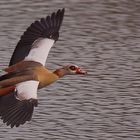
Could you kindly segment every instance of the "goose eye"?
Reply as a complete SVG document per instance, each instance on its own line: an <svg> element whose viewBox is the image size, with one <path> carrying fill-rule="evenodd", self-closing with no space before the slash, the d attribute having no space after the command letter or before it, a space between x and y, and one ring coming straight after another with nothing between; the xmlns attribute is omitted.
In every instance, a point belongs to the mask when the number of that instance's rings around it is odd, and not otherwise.
<svg viewBox="0 0 140 140"><path fill-rule="evenodd" d="M68 67L72 70L76 70L76 68L77 67L73 66Z"/></svg>

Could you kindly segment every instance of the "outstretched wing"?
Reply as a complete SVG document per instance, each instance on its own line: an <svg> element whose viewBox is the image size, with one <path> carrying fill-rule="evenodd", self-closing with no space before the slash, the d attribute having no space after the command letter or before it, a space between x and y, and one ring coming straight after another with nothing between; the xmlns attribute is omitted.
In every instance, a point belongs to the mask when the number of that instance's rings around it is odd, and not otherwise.
<svg viewBox="0 0 140 140"><path fill-rule="evenodd" d="M4 96L0 96L0 115L3 122L12 127L16 126L17 127L22 124L23 124L27 121L30 121L33 113L34 107L38 106L37 105L37 90L39 82L37 81L26 81L28 82L23 82L16 85L16 90L10 91L12 92Z"/></svg>
<svg viewBox="0 0 140 140"><path fill-rule="evenodd" d="M64 9L59 9L55 14L55 12L50 15L52 16L47 16L46 18L42 18L38 21L36 21L30 25L21 37L21 38L16 47L10 61L9 65L12 65L20 61L25 59L39 62L44 65L48 54L51 47L53 46L54 42L58 40L59 36L59 30L63 19L64 13Z"/></svg>
<svg viewBox="0 0 140 140"><path fill-rule="evenodd" d="M12 93L11 91L11 93L4 96L0 97L0 114L1 118L6 125L10 125L12 127L16 126L17 127L22 124L23 124L27 121L30 121L31 120L34 108L35 107L37 106L37 100L35 99L23 100L21 101L15 98L15 94L16 94L14 90Z"/></svg>

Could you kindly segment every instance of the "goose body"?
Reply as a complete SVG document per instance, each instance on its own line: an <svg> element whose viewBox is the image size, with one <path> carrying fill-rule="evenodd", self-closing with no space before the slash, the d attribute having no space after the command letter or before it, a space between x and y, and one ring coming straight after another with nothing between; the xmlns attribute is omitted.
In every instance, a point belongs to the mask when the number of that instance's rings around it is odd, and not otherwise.
<svg viewBox="0 0 140 140"><path fill-rule="evenodd" d="M48 55L51 48L58 39L59 37L59 31L63 18L65 10L60 8L55 14L55 12L45 18L42 18L38 21L36 21L29 26L22 36L16 47L12 56L8 67L3 70L7 73L0 77L0 115L3 122L12 127L16 126L17 127L22 124L26 122L31 120L34 108L38 105L37 90L43 88L51 84L56 81L60 78L68 74L85 74L86 72L82 70L76 65L67 65L52 71L45 67L46 60Z"/></svg>

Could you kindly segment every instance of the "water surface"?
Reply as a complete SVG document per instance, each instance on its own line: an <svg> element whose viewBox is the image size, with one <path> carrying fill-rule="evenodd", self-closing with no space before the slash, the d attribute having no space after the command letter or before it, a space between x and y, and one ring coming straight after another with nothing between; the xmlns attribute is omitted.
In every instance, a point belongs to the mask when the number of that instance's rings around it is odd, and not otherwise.
<svg viewBox="0 0 140 140"><path fill-rule="evenodd" d="M12 128L5 126L0 120L0 140L33 140L31 139L39 140L124 140L140 140L140 2L137 0L90 0L86 1L82 0L29 0L31 1L25 0L0 0L0 40L1 44L0 51L0 69L5 68L8 64L10 58L14 49L24 30L35 20L45 16L55 11L59 8L66 8L65 18L60 33L60 38L59 40L52 49L46 64L50 69L54 69L62 65L72 63L79 65L88 71L88 76L68 76L61 79L59 81L52 85L39 91L39 106L35 109L33 117L31 121L20 127L11 129Z"/></svg>

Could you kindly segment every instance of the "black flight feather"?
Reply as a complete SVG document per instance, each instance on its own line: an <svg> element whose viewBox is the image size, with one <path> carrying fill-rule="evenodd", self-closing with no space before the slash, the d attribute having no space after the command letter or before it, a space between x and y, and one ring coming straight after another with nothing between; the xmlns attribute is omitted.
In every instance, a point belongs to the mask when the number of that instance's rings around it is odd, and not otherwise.
<svg viewBox="0 0 140 140"><path fill-rule="evenodd" d="M37 105L37 99L33 99L25 100L19 101L21 100L16 99L15 95L16 93L14 90L13 92L7 95L1 96L0 99L0 114L1 118L6 125L10 125L12 127L16 126L17 127L22 124L23 124L27 121L30 121L33 113L34 107L38 106Z"/></svg>
<svg viewBox="0 0 140 140"><path fill-rule="evenodd" d="M40 20L36 21L30 25L21 37L21 38L16 47L10 61L9 66L14 64L22 60L28 55L30 50L31 50L33 42L39 38L49 38L54 40L57 41L59 37L59 31L63 18L65 9L59 9L56 13L52 13L52 15L45 18L41 18Z"/></svg>

